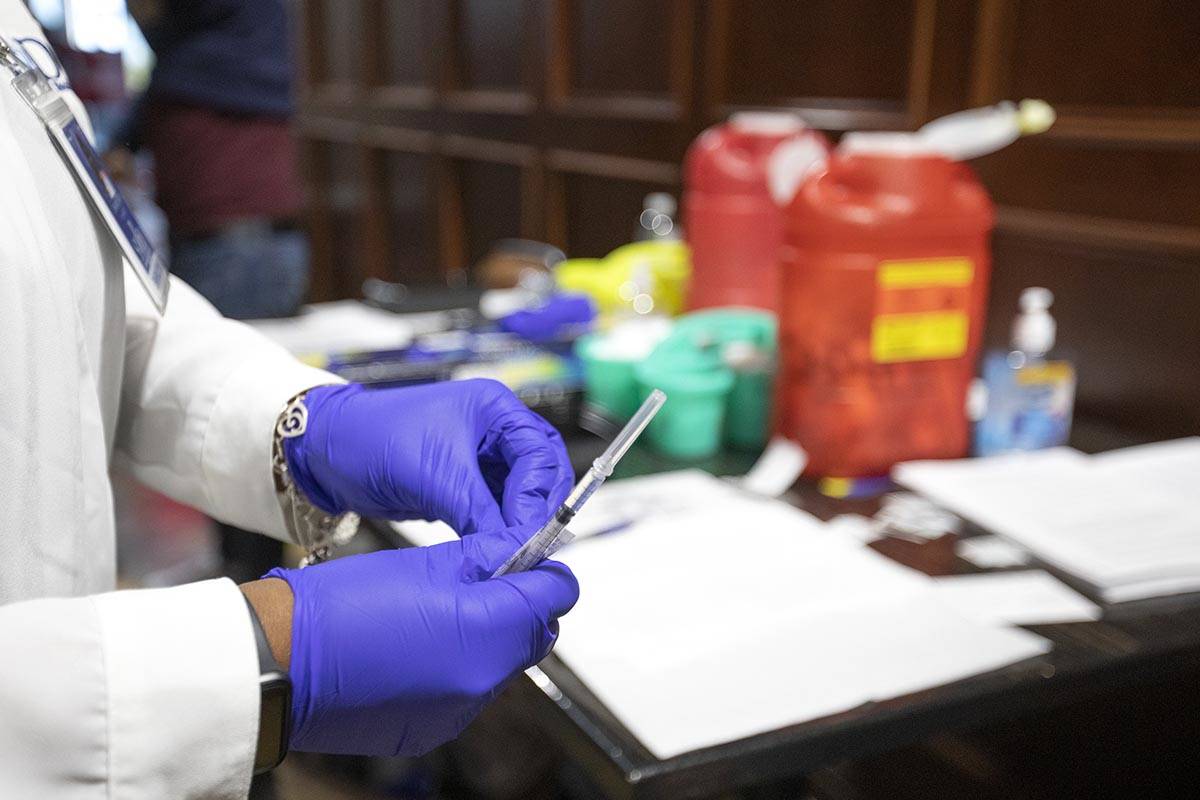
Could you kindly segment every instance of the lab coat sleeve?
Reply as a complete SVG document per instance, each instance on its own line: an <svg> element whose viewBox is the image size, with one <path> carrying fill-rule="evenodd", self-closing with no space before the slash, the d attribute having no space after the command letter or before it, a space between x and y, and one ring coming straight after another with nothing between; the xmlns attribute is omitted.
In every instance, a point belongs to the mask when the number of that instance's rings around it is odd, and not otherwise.
<svg viewBox="0 0 1200 800"><path fill-rule="evenodd" d="M165 589L126 591L69 599L37 599L0 606L0 638L5 654L0 660L0 797L125 800L156 798L244 798L248 793L257 738L259 699L257 654L247 608L239 589L226 578Z"/></svg>
<svg viewBox="0 0 1200 800"><path fill-rule="evenodd" d="M113 462L142 482L221 521L283 539L288 538L275 491L271 467L271 450L275 421L287 399L316 385L340 382L334 375L305 365L246 325L223 317L187 284L172 278L167 313L160 317L126 268L127 322L121 404Z"/></svg>

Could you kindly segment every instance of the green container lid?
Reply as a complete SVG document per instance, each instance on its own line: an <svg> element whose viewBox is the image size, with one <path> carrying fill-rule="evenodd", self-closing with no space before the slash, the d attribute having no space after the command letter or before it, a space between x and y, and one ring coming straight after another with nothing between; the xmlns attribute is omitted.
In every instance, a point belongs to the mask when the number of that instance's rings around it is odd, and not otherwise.
<svg viewBox="0 0 1200 800"><path fill-rule="evenodd" d="M705 458L720 450L729 394L734 384L733 372L721 364L719 354L714 348L695 348L670 338L659 345L648 359L634 368L641 398L647 397L652 389L658 388L667 393L668 401L648 427L646 434L652 445L669 456L686 459Z"/></svg>
<svg viewBox="0 0 1200 800"><path fill-rule="evenodd" d="M756 309L735 307L726 307L691 313L680 318L676 323L675 333L683 335L708 337L720 344L735 342L748 342L759 348L773 352L777 346L777 321L773 314Z"/></svg>
<svg viewBox="0 0 1200 800"><path fill-rule="evenodd" d="M701 346L732 371L734 383L729 395L724 440L730 446L741 449L758 449L765 445L768 436L773 389L774 364L777 345L777 322L773 314L759 310L730 307L696 312L680 318L672 335L677 341L672 347Z"/></svg>

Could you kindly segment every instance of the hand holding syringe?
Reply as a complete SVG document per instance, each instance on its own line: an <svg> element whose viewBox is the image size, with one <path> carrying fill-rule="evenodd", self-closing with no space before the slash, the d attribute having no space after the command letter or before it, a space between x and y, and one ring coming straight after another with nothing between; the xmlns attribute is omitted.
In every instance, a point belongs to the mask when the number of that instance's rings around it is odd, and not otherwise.
<svg viewBox="0 0 1200 800"><path fill-rule="evenodd" d="M509 572L525 571L550 556L574 537L566 527L582 506L603 483L626 452L666 401L666 395L656 388L599 458L595 459L588 471L548 522L543 526L491 576L496 578Z"/></svg>

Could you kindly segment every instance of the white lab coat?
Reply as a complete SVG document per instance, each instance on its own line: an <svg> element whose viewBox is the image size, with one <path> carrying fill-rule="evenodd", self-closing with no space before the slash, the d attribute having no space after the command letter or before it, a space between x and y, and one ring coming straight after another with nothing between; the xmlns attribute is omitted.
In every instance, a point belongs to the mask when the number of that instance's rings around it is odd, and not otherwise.
<svg viewBox="0 0 1200 800"><path fill-rule="evenodd" d="M174 281L167 314L160 319L85 201L36 117L15 92L6 73L0 77L0 798L236 798L248 791L258 722L257 656L245 603L232 581L216 580L168 589L114 592L115 552L110 467L128 472L145 483L224 521L284 538L285 532L270 473L270 446L275 418L289 396L335 378L304 366L239 323L223 319L188 286ZM45 38L19 0L0 0L0 36Z"/></svg>

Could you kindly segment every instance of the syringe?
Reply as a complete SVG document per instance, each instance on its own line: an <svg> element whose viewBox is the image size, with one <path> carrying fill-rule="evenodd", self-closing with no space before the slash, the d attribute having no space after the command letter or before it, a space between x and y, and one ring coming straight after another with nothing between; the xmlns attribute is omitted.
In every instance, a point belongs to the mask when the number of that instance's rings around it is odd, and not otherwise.
<svg viewBox="0 0 1200 800"><path fill-rule="evenodd" d="M655 388L634 415L582 478L548 522L543 526L497 570L492 577L527 570L552 554L571 540L574 536L565 528L582 506L612 473L615 466L666 401L666 394Z"/></svg>

